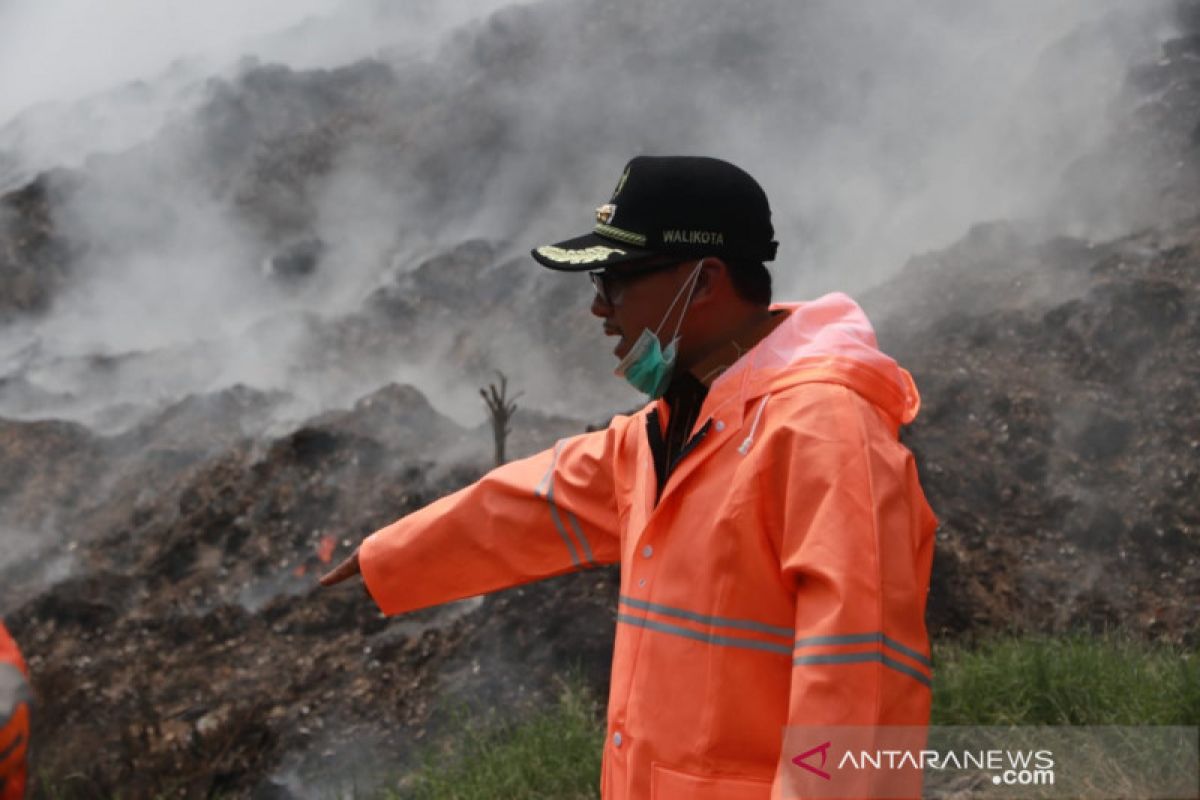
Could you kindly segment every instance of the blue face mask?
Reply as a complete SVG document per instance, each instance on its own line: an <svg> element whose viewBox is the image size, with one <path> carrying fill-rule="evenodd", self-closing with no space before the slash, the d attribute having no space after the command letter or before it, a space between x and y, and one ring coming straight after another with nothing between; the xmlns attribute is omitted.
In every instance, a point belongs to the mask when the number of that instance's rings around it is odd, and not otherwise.
<svg viewBox="0 0 1200 800"><path fill-rule="evenodd" d="M664 394L670 382L677 355L678 334L695 288L703 261L701 260L674 298L654 332L644 329L630 350L615 369L615 374L623 378L636 389L648 395L652 399L658 399ZM685 304L671 341L663 348L658 337L658 332L683 294L684 289L689 290Z"/></svg>

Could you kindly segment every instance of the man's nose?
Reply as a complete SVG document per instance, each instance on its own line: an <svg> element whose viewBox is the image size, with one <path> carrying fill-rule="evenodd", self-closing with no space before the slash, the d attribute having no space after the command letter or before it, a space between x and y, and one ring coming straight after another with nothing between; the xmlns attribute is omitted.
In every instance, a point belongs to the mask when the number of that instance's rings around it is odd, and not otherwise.
<svg viewBox="0 0 1200 800"><path fill-rule="evenodd" d="M602 298L598 292L594 292L590 310L592 314L598 317L605 318L611 317L614 312L613 307Z"/></svg>

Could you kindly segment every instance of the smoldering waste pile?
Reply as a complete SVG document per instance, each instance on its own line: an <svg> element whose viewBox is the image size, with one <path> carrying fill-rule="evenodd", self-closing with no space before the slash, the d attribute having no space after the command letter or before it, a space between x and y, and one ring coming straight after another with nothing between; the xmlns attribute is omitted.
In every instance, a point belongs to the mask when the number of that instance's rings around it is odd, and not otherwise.
<svg viewBox="0 0 1200 800"><path fill-rule="evenodd" d="M3 433L6 503L18 523L36 525L49 508L75 544L59 548L72 576L47 586L33 559L6 572L2 594L13 629L30 652L40 696L39 762L52 773L76 775L103 789L251 789L293 752L329 753L342 741L373 740L382 748L421 735L446 694L506 704L553 687L551 676L579 661L603 691L617 577L605 569L389 622L357 591L320 592L312 586L323 538L335 536L335 559L365 533L477 477L479 461L438 472L412 454L414 437L439 443L487 433L458 431L411 388L392 386L344 413L326 415L272 441L245 439L196 446L161 433L138 448L61 423L6 423ZM887 320L880 336L913 370L928 400L907 438L920 460L931 500L941 517L930 617L934 633L945 636L1012 628L1036 630L1121 626L1147 636L1194 642L1200 579L1197 540L1200 459L1198 271L1199 221L1096 245L1067 239L1028 245L1008 226L982 227L954 248L911 265L903 289L923 298L906 320ZM235 389L220 397L193 398L188 405L215 408L223 424L268 399ZM541 421L530 413L521 419L526 445L583 429L583 421ZM988 261L987 280L954 281L945 266L971 258ZM125 474L115 485L94 489L105 473ZM93 759L99 741L107 757Z"/></svg>
<svg viewBox="0 0 1200 800"><path fill-rule="evenodd" d="M392 384L347 407L275 431L269 421L290 398L241 386L189 396L109 436L66 421L0 422L0 484L5 542L17 542L0 577L0 608L28 654L40 700L34 768L59 780L65 796L288 796L289 786L338 769L402 771L415 743L438 737L457 702L508 709L554 696L554 676L577 666L604 696L618 576L606 568L385 621L358 589L317 590L314 576L374 529L477 478L487 466L488 430L460 428L411 385ZM941 520L928 619L934 636L953 639L1002 630L1056 631L1120 627L1142 637L1196 644L1200 591L1200 360L1200 234L1193 153L1200 105L1193 87L1195 40L1184 40L1130 84L1138 110L1110 147L1145 150L1137 192L1160 204L1161 222L1102 241L1085 241L1006 223L980 224L952 248L913 259L893 282L861 298L880 329L881 344L912 370L926 399L921 418L904 436L917 455L930 499ZM453 248L379 288L358 311L338 320L311 320L306 358L336 363L353 352L382 359L419 343L421 333L486 302L489 318L449 350L454 366L473 378L486 375L488 331L544 323L536 309L579 303L535 283L528 264L501 256L498 244L475 241ZM231 169L247 214L279 243L273 274L292 281L320 268L321 245L309 245L306 217L282 200L302 192L340 130L372 122L359 103L318 114L340 122L274 141L269 158ZM54 232L54 205L87 188L87 174L54 173L4 197L0 315L37 315L68 282L81 246ZM364 66L320 77L265 68L248 72L236 90L288 97L292 82L344 82L360 100L397 90L385 72ZM523 409L515 421L511 455L529 454L596 421L558 418ZM564 380L577 373L596 331L570 328L555 345ZM0 381L0 393L17 406L57 403L16 370ZM216 119L241 130L246 108L234 90L215 94ZM118 374L141 354L83 364L97 375Z"/></svg>
<svg viewBox="0 0 1200 800"><path fill-rule="evenodd" d="M590 680L601 685L612 631L607 607L612 575L598 571L568 585L538 587L486 601L421 612L388 624L360 591L315 592L313 581L329 557L341 558L365 533L479 476L475 462L439 471L412 454L415 440L449 447L460 439L484 439L486 431L461 431L409 387L389 386L346 412L323 415L278 440L230 440L203 453L162 433L146 450L60 424L8 423L3 435L5 464L24 464L26 475L8 474L6 504L13 509L57 507L59 529L72 531L59 559L69 559L71 576L46 588L33 558L6 571L2 595L12 628L26 645L39 689L39 763L51 774L77 776L81 793L149 793L175 787L188 794L258 787L288 752L308 753L318 762L328 749L377 740L379 748L421 737L441 695L507 704L554 687L553 676L582 663ZM192 398L184 413L202 430L201 415L212 407L226 424L263 397L233 389L220 397ZM530 411L516 450L575 431L584 423L542 419ZM86 489L108 470L128 476L96 497Z"/></svg>
<svg viewBox="0 0 1200 800"><path fill-rule="evenodd" d="M880 338L912 370L925 399L923 412L904 437L919 459L930 500L940 519L929 621L934 634L949 635L1000 630L1130 629L1144 636L1195 643L1200 602L1200 370L1200 317L1196 310L1200 270L1200 218L1097 245L1069 238L1027 243L1010 225L981 226L950 250L913 261L901 280L874 297L905 295L904 317L886 319Z"/></svg>

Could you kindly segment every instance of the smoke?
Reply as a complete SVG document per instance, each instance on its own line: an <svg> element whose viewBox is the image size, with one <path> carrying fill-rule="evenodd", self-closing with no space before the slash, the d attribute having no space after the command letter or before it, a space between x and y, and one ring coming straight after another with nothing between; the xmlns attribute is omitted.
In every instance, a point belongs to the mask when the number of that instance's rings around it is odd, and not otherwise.
<svg viewBox="0 0 1200 800"><path fill-rule="evenodd" d="M74 246L71 270L47 312L0 327L0 416L74 419L106 432L122 430L195 393L219 393L238 384L271 393L272 431L395 382L414 384L460 425L478 424L485 413L476 389L501 368L526 407L597 421L639 399L611 375L611 342L588 312L588 281L540 270L527 257L528 248L587 231L627 160L638 153L703 153L729 159L756 175L771 198L781 257L772 265L778 299L802 299L833 289L861 291L892 275L911 255L955 241L976 222L1000 218L1085 235L1099 232L1086 199L1062 195L1062 175L1106 141L1130 65L1156 55L1159 41L1171 33L1165 2L1131 4L1115 0L895 0L891 2L678 0L501 2L266 0L188 4L158 0L0 4L0 192L52 166L73 167L78 181L55 209L56 230ZM44 534L0 529L0 605L80 568L52 521ZM235 599L251 610L298 585L284 578L245 585ZM276 782L301 789L301 761L287 761ZM343 757L319 737L312 753L336 763ZM462 451L437 451L444 463Z"/></svg>
<svg viewBox="0 0 1200 800"><path fill-rule="evenodd" d="M116 152L152 138L168 121L180 119L204 101L203 84L211 76L225 76L247 57L303 69L326 68L381 54L400 59L421 57L452 28L501 4L503 0L463 0L450 4L427 0L407 2L372 0L347 4L332 0L247 0L221 0L200 4L174 0L115 0L101 4L75 0L41 0L0 4L0 148L11 162L0 161L0 190L6 190L39 171L58 166L75 166L95 152Z"/></svg>
<svg viewBox="0 0 1200 800"><path fill-rule="evenodd" d="M570 197L586 211L602 200L625 158L636 152L697 152L727 157L759 177L772 201L781 248L776 273L784 293L803 297L835 288L858 290L879 282L915 253L947 245L979 220L1040 218L1053 213L1065 224L1070 211L1047 207L1067 165L1093 149L1111 129L1108 113L1134 60L1154 57L1167 25L1163 6L1072 2L830 4L662 4L639 10L629 22L660 34L605 42L615 52L605 60L538 80L536 93L521 88L503 98L521 108L523 122L495 188L520 195L523 185L507 176L549 172L591 190ZM571 63L571 48L585 48L596 6L583 4L548 36L563 43L539 64ZM500 196L489 196L488 208L506 208Z"/></svg>
<svg viewBox="0 0 1200 800"><path fill-rule="evenodd" d="M773 266L779 299L805 298L831 289L862 290L889 276L914 253L943 246L980 219L1011 218L1088 233L1088 221L1058 194L1064 170L1103 141L1130 64L1152 56L1169 29L1165 5L1079 0L996 2L795 3L641 2L615 8L593 0L553 0L527 5L371 2L346 8L327 0L192 5L129 0L97 9L62 0L0 9L1 118L38 103L0 132L0 148L22 173L58 163L84 164L88 180L62 213L61 228L87 251L48 316L0 331L0 362L21 363L24 406L0 394L0 413L29 417L51 400L55 413L97 425L118 407L150 410L189 392L216 391L235 383L291 393L294 417L351 401L384 383L410 380L462 424L479 422L478 377L503 368L531 406L588 417L635 404L636 396L609 376L612 364L582 280L537 271L524 254L530 247L587 231L592 208L606 199L625 160L638 153L705 153L735 161L760 179L772 201L781 257ZM446 290L495 281L499 288L447 300L455 311L422 317L423 331L387 346L347 323L380 288L409 293L417 264L475 236L494 243L475 275ZM319 241L315 268L296 260L297 279L278 280L279 252ZM96 123L96 138L29 135L80 118Z"/></svg>
<svg viewBox="0 0 1200 800"><path fill-rule="evenodd" d="M77 571L78 566L73 546L62 541L62 537L55 532L52 525L45 525L42 531L14 528L0 521L0 615L18 607L49 585L53 585L65 579Z"/></svg>
<svg viewBox="0 0 1200 800"><path fill-rule="evenodd" d="M128 0L100 5L74 0L49 0L36 3L8 3L0 8L0 29L5 32L0 68L4 81L0 95L0 118L7 119L27 107L48 102L76 100L130 82L153 77L181 58L228 59L256 37L275 31L315 13L326 13L336 5L330 0L300 0L290 3L220 0L200 6L183 2L157 2L153 0Z"/></svg>

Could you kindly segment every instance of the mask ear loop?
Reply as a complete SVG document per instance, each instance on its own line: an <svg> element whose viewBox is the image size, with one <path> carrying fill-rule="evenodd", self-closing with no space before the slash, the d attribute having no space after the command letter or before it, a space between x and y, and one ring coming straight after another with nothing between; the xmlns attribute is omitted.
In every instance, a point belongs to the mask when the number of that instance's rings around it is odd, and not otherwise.
<svg viewBox="0 0 1200 800"><path fill-rule="evenodd" d="M700 270L706 259L701 259L697 264L693 272L689 278L691 284L688 288L688 295L684 305L684 311L681 315L673 335L672 341L677 340L679 331L681 327L684 314L694 292L698 279ZM682 295L686 284L681 286L659 325L655 329L654 333L657 339L660 330L670 315L679 299Z"/></svg>

